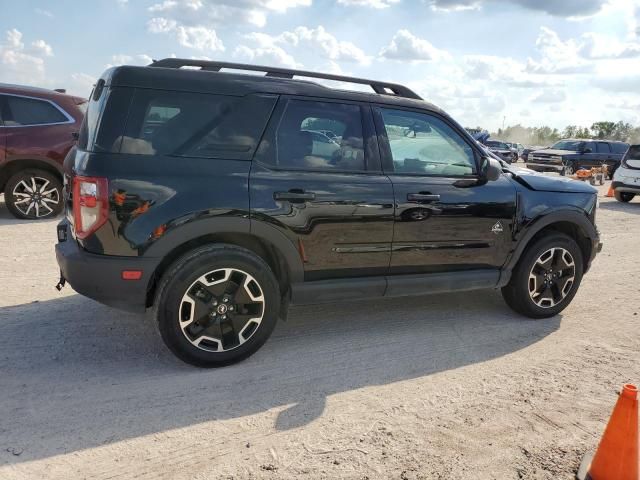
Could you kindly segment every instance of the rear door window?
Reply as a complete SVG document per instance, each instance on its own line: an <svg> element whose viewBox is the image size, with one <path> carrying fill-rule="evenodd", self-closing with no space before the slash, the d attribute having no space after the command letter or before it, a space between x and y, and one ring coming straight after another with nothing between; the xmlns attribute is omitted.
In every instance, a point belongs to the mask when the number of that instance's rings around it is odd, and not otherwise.
<svg viewBox="0 0 640 480"><path fill-rule="evenodd" d="M362 116L361 109L359 105L292 99L287 102L283 115L279 121L275 135L275 154L273 158L277 167L289 169L348 171L366 171Z"/></svg>
<svg viewBox="0 0 640 480"><path fill-rule="evenodd" d="M50 102L45 100L7 95L6 97L7 109L7 116L5 119L5 126L29 126L65 123L71 121L61 110Z"/></svg>
<svg viewBox="0 0 640 480"><path fill-rule="evenodd" d="M609 153L611 152L609 146L609 144L605 142L596 142L596 153Z"/></svg>
<svg viewBox="0 0 640 480"><path fill-rule="evenodd" d="M120 140L120 152L130 154L251 160L277 98L276 96L254 94L241 97L183 92L138 89L134 93L126 124L126 129Z"/></svg>

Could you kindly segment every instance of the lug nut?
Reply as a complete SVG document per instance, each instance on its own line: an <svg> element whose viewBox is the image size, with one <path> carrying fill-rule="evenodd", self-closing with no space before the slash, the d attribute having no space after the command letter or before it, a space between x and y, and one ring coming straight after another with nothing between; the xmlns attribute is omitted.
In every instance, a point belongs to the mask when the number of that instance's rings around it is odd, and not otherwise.
<svg viewBox="0 0 640 480"><path fill-rule="evenodd" d="M229 309L229 311L234 311L234 307L232 306L230 306Z"/></svg>
<svg viewBox="0 0 640 480"><path fill-rule="evenodd" d="M226 320L227 316L226 318L226 315L222 315L221 318L222 320Z"/></svg>
<svg viewBox="0 0 640 480"><path fill-rule="evenodd" d="M223 300L224 303L228 303L229 299L225 297Z"/></svg>

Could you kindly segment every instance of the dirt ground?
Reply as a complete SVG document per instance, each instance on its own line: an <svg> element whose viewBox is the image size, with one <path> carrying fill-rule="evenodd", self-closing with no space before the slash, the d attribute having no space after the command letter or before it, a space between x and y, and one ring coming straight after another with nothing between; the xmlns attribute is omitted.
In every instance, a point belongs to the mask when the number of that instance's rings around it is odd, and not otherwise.
<svg viewBox="0 0 640 480"><path fill-rule="evenodd" d="M266 346L242 364L217 370L199 370L180 363L164 348L149 318L118 312L75 294L69 287L56 292L57 270L53 251L56 221L28 222L13 220L0 199L0 479L207 479L211 478L480 479L572 479L584 452L596 446L622 383L640 381L640 200L625 205L601 196L597 221L605 245L571 306L559 317L540 321L522 319L507 308L496 290L293 309L288 322L280 324Z"/></svg>

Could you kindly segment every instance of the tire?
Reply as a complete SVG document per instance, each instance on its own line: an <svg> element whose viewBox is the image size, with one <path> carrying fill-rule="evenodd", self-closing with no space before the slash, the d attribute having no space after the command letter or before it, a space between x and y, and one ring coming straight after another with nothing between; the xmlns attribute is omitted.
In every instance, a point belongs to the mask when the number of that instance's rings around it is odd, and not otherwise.
<svg viewBox="0 0 640 480"><path fill-rule="evenodd" d="M576 170L578 170L578 167L571 164L567 164L569 165L565 165L564 169L561 171L561 175L564 176L570 176L575 174Z"/></svg>
<svg viewBox="0 0 640 480"><path fill-rule="evenodd" d="M61 180L55 175L47 171L36 169L26 169L11 175L4 188L6 205L11 214L20 219L40 220L55 217L63 211L64 203Z"/></svg>
<svg viewBox="0 0 640 480"><path fill-rule="evenodd" d="M620 202L627 203L631 201L634 198L635 194L630 192L624 192L614 191L614 195L616 200Z"/></svg>
<svg viewBox="0 0 640 480"><path fill-rule="evenodd" d="M248 250L230 245L208 245L188 253L174 262L162 277L155 302L155 314L160 334L167 347L184 362L199 367L221 367L241 361L256 352L270 336L277 322L281 301L278 284L269 266L260 258Z"/></svg>
<svg viewBox="0 0 640 480"><path fill-rule="evenodd" d="M533 241L531 245L527 246L512 274L509 284L502 288L502 295L508 305L515 311L525 316L537 319L555 316L568 306L578 290L583 274L583 259L581 250L575 241L569 236L559 233L555 233ZM537 278L531 281L530 276L534 271L547 265L538 263L555 248L550 259L553 263L558 256L562 256L561 264L569 265L568 259L572 259L572 266L568 266L563 269L549 267L554 273L551 277L550 287L544 287L544 275L533 275ZM532 283L534 292L542 292L536 295L531 293ZM563 252L567 252L571 257L566 257Z"/></svg>

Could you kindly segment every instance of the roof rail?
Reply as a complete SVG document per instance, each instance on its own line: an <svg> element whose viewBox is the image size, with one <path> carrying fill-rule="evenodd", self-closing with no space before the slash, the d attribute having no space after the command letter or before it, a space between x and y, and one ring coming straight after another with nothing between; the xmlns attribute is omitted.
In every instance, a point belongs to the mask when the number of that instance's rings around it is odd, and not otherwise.
<svg viewBox="0 0 640 480"><path fill-rule="evenodd" d="M161 60L155 60L148 66L153 67L173 68L178 69L182 67L199 67L201 70L218 72L224 68L242 70L265 72L265 76L291 79L295 76L324 79L359 84L369 85L378 94L390 95L421 100L422 98L412 90L402 85L392 83L346 76L313 72L309 71L275 67L260 66L248 64L190 59L170 58L166 58Z"/></svg>

